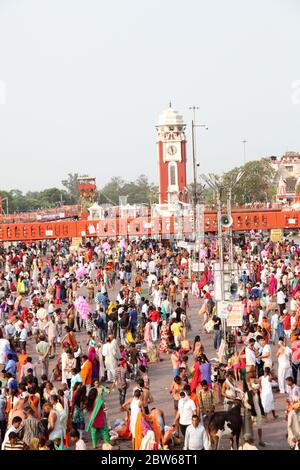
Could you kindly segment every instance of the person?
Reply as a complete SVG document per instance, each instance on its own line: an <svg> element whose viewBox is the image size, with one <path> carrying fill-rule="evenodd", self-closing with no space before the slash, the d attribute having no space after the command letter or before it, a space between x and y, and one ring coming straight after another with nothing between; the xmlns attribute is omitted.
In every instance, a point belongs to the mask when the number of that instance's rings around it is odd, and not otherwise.
<svg viewBox="0 0 300 470"><path fill-rule="evenodd" d="M201 387L202 387L199 392L199 402L200 414L202 418L202 422L205 416L209 416L214 412L215 408L215 402L214 395L211 389L209 389L208 384L206 380L202 380L201 383Z"/></svg>
<svg viewBox="0 0 300 470"><path fill-rule="evenodd" d="M284 312L286 305L286 297L285 293L284 293L282 288L280 287L277 291L277 303L280 313L284 313Z"/></svg>
<svg viewBox="0 0 300 470"><path fill-rule="evenodd" d="M261 389L261 400L265 415L265 419L267 419L267 414L271 411L275 420L278 416L275 413L275 409L274 398L272 388L272 381L274 380L269 367L264 368L264 375L259 378L259 381Z"/></svg>
<svg viewBox="0 0 300 470"><path fill-rule="evenodd" d="M8 436L8 439L5 444L3 448L3 450L17 451L21 451L25 449L25 445L23 441L20 438L19 440L18 434L14 432L10 432Z"/></svg>
<svg viewBox="0 0 300 470"><path fill-rule="evenodd" d="M136 347L136 345L135 343L131 343L129 351L129 361L132 368L133 376L134 380L135 379L137 378L138 366L138 359L139 353Z"/></svg>
<svg viewBox="0 0 300 470"><path fill-rule="evenodd" d="M195 361L193 366L192 371L193 376L189 383L192 392L195 392L200 384L202 379L201 371L200 366L201 360L201 356L198 356Z"/></svg>
<svg viewBox="0 0 300 470"><path fill-rule="evenodd" d="M55 438L60 438L61 440L63 436L63 432L60 420L60 416L59 412L55 410L53 405L50 401L45 403L43 408L46 414L48 414L48 429L49 439L52 440Z"/></svg>
<svg viewBox="0 0 300 470"><path fill-rule="evenodd" d="M7 357L8 360L5 366L5 371L15 377L16 376L17 368L17 363L14 359L12 354L8 352Z"/></svg>
<svg viewBox="0 0 300 470"><path fill-rule="evenodd" d="M90 418L86 430L91 433L92 445L95 450L101 436L105 443L109 443L110 439L104 408L105 401L105 397L110 391L103 386L100 395L96 388L91 388L88 395L87 404L87 409L90 415Z"/></svg>
<svg viewBox="0 0 300 470"><path fill-rule="evenodd" d="M160 316L159 312L156 308L152 307L151 311L149 308L149 312L148 317L151 321L152 339L152 341L155 343L157 341L158 337L158 329L160 321Z"/></svg>
<svg viewBox="0 0 300 470"><path fill-rule="evenodd" d="M261 354L259 357L263 363L263 366L264 370L267 366L270 369L272 369L272 364L273 366L272 359L272 353L270 345L266 342L265 338L260 337L262 338L259 339L259 343L262 349Z"/></svg>
<svg viewBox="0 0 300 470"><path fill-rule="evenodd" d="M238 395L240 391L236 386L234 382L234 379L232 373L228 371L225 376L225 380L222 386L222 390L221 392L224 399L224 410L227 411L233 406L236 398L238 398Z"/></svg>
<svg viewBox="0 0 300 470"><path fill-rule="evenodd" d="M171 328L170 328L174 338L175 345L176 347L180 347L181 343L183 326L181 321L174 321L171 326Z"/></svg>
<svg viewBox="0 0 300 470"><path fill-rule="evenodd" d="M7 400L5 394L2 392L6 389L2 389L2 383L0 380L0 438L1 442L4 440L5 432L7 424L6 413Z"/></svg>
<svg viewBox="0 0 300 470"><path fill-rule="evenodd" d="M87 393L88 393L91 387L92 381L92 365L91 361L89 361L87 356L85 355L83 355L81 360L82 360L81 370L80 373L81 379L83 384L86 385Z"/></svg>
<svg viewBox="0 0 300 470"><path fill-rule="evenodd" d="M204 353L204 347L202 343L199 335L198 335L196 336L195 336L192 350L193 354L193 355L195 359L200 356Z"/></svg>
<svg viewBox="0 0 300 470"><path fill-rule="evenodd" d="M293 403L292 408L288 416L288 422L287 426L288 434L288 442L290 446L291 449L295 449L299 450L300 442L300 401L296 401L298 402Z"/></svg>
<svg viewBox="0 0 300 470"><path fill-rule="evenodd" d="M49 375L49 356L50 346L48 342L47 343L46 338L44 334L40 334L39 341L36 346L36 353L37 351L39 357L39 361L42 367L42 374Z"/></svg>
<svg viewBox="0 0 300 470"><path fill-rule="evenodd" d="M254 347L254 346L256 342L254 338L250 338L247 347L245 348L246 370L246 382L249 387L250 380L256 377L256 353Z"/></svg>
<svg viewBox="0 0 300 470"><path fill-rule="evenodd" d="M216 315L215 314L212 318L212 320L214 323L213 329L214 331L214 347L217 351L219 349L221 342L222 337L221 324L221 319Z"/></svg>
<svg viewBox="0 0 300 470"><path fill-rule="evenodd" d="M34 415L34 411L31 407L27 407L24 409L25 415L25 417L23 429L23 440L25 444L29 447L32 439L34 438L38 438L40 434L40 430L39 419L37 419Z"/></svg>
<svg viewBox="0 0 300 470"><path fill-rule="evenodd" d="M134 392L134 396L130 399L125 402L121 407L121 411L124 411L129 412L129 409L130 409L130 423L129 427L131 432L132 438L132 449L135 449L135 435L136 425L139 413L141 413L144 405L143 406L142 393L140 389L136 389Z"/></svg>
<svg viewBox="0 0 300 470"><path fill-rule="evenodd" d="M161 433L164 434L165 428L166 423L164 413L161 409L155 407L151 409L151 413L150 413L152 418L155 418L159 425L161 429Z"/></svg>
<svg viewBox="0 0 300 470"><path fill-rule="evenodd" d="M188 426L186 430L183 450L208 450L209 441L208 438L207 433L204 427L200 422L199 418L195 413L192 417L192 424Z"/></svg>
<svg viewBox="0 0 300 470"><path fill-rule="evenodd" d="M58 328L54 315L50 315L50 319L46 327L48 336L49 350L49 359L53 359L55 356L56 349L56 345L58 334Z"/></svg>
<svg viewBox="0 0 300 470"><path fill-rule="evenodd" d="M258 450L256 446L254 444L254 440L251 434L247 433L245 434L244 435L244 442L239 448L239 450L246 450L246 451L250 450L250 451L254 450Z"/></svg>
<svg viewBox="0 0 300 470"><path fill-rule="evenodd" d="M259 442L259 446L264 447L266 446L262 439L262 417L265 413L262 404L259 390L260 386L257 379L252 379L250 383L250 387L245 394L244 398L245 416L245 427L246 433L250 432L253 436L253 425L257 427Z"/></svg>
<svg viewBox="0 0 300 470"><path fill-rule="evenodd" d="M178 403L178 410L174 421L173 426L176 426L176 422L178 421L180 430L184 439L187 427L192 424L192 417L196 411L196 405L194 401L190 398L187 392L181 391L180 394L180 399Z"/></svg>
<svg viewBox="0 0 300 470"><path fill-rule="evenodd" d="M120 405L122 406L125 402L127 389L128 387L128 381L130 380L130 376L127 369L127 365L125 360L120 358L119 363L119 364L116 370L115 375L115 385L117 388L119 392L119 397Z"/></svg>
<svg viewBox="0 0 300 470"><path fill-rule="evenodd" d="M300 368L300 335L296 336L296 337L295 341L293 341L291 346L292 352L292 374L295 384L297 384L297 381L298 371Z"/></svg>
<svg viewBox="0 0 300 470"><path fill-rule="evenodd" d="M286 390L285 391L286 386L285 381L286 378L291 376L291 360L292 350L287 346L285 346L283 338L280 338L278 344L278 350L276 355L278 362L278 373L277 371L278 378L279 390L281 394L284 394Z"/></svg>
<svg viewBox="0 0 300 470"><path fill-rule="evenodd" d="M84 441L80 437L80 435L78 431L74 429L70 432L70 438L73 443L75 443L75 450L86 450L86 445Z"/></svg>
<svg viewBox="0 0 300 470"><path fill-rule="evenodd" d="M276 339L278 332L279 315L277 310L275 310L272 315L271 320L271 343L274 344L275 344ZM279 340L279 337L278 338Z"/></svg>
<svg viewBox="0 0 300 470"><path fill-rule="evenodd" d="M287 416L290 411L291 411L293 403L297 401L300 401L300 387L295 384L293 377L287 377L285 380L286 386L286 390L288 394L286 416Z"/></svg>
<svg viewBox="0 0 300 470"><path fill-rule="evenodd" d="M182 361L180 347L175 347L175 348L171 355L171 359L173 371L173 377L175 377L179 375L179 368Z"/></svg>
<svg viewBox="0 0 300 470"><path fill-rule="evenodd" d="M6 444L9 440L9 434L12 432L16 433L18 436L21 435L23 427L23 421L21 417L17 416L12 419L12 421L11 426L9 426L2 442L1 449L4 450L5 443Z"/></svg>
<svg viewBox="0 0 300 470"><path fill-rule="evenodd" d="M168 354L169 348L169 328L168 324L166 320L163 320L162 325L160 332L160 343L159 348L160 352Z"/></svg>
<svg viewBox="0 0 300 470"><path fill-rule="evenodd" d="M113 382L115 378L115 371L118 365L118 361L121 357L119 349L116 347L116 343L111 335L110 334L107 338L107 342L103 345L102 352L103 357L104 355L105 361L105 365L107 372L107 376L108 382Z"/></svg>

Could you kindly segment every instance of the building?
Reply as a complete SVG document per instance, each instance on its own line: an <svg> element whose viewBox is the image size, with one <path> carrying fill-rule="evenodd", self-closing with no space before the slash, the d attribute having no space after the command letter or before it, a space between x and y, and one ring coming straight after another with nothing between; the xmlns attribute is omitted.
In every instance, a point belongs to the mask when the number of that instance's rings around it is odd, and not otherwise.
<svg viewBox="0 0 300 470"><path fill-rule="evenodd" d="M275 156L270 157L273 166L277 173L277 180L278 184L277 193L277 200L281 201L284 200L292 200L295 196L295 189L297 181L300 176L300 154L297 152L289 151L279 158Z"/></svg>
<svg viewBox="0 0 300 470"><path fill-rule="evenodd" d="M186 160L186 140L185 131L186 127L182 116L174 109L170 103L169 107L160 115L156 126L157 132L157 158L159 170L159 204L176 204L179 202L187 202Z"/></svg>

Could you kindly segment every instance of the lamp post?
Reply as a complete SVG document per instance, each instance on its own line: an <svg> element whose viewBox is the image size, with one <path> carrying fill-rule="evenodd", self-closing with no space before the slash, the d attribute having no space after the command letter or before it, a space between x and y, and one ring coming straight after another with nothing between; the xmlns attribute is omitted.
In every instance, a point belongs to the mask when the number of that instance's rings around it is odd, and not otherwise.
<svg viewBox="0 0 300 470"><path fill-rule="evenodd" d="M217 219L218 239L219 261L221 292L221 299L222 303L225 299L224 269L223 231L221 219L222 215L222 197L224 193L226 193L227 203L226 209L227 207L228 216L231 217L231 203L232 189L245 173L241 171L232 175L231 176L228 182L221 177L211 174L202 176L202 178L207 185L215 192L217 201ZM229 247L229 255L230 277L232 280L232 274L234 259L233 253L232 230L231 226L228 227ZM222 322L222 331L225 344L225 355L227 355L228 349L226 330L227 330L227 322L226 318L222 316L221 320Z"/></svg>
<svg viewBox="0 0 300 470"><path fill-rule="evenodd" d="M246 146L247 140L245 139L243 140L242 141L244 149L244 166L246 163Z"/></svg>
<svg viewBox="0 0 300 470"><path fill-rule="evenodd" d="M196 245L197 237L197 207L198 197L197 184L198 180L197 175L197 169L199 165L196 160L196 137L195 128L202 127L208 130L207 124L198 125L195 123L196 119L196 111L200 108L194 105L188 108L193 111L192 128L192 147L193 169L193 179L194 183L193 194L193 220L194 218L193 227L193 238Z"/></svg>

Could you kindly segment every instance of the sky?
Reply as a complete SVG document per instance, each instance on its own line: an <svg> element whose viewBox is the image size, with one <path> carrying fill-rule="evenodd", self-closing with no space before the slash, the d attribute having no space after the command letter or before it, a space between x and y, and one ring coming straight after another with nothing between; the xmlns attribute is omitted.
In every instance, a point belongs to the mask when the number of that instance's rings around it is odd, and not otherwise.
<svg viewBox="0 0 300 470"><path fill-rule="evenodd" d="M300 34L299 26L300 0L110 0L0 0L0 189L40 190L46 187L59 186L69 172L96 176L98 188L108 182L113 175L132 180L145 173L151 181L158 183L155 125L159 115L170 103L183 115L187 124L188 156L188 175L191 180L192 167L190 130L192 115L189 106L198 106L196 118L198 124L208 124L209 129L197 128L197 159L200 164L200 173L214 172L221 173L243 163L243 140L247 139L246 158L250 160L272 155L280 156L287 150L300 151Z"/></svg>

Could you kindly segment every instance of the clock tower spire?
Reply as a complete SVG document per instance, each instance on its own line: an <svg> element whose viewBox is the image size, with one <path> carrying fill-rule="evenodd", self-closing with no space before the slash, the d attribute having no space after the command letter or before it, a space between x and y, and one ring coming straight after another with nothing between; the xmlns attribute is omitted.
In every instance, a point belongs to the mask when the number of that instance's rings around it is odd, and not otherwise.
<svg viewBox="0 0 300 470"><path fill-rule="evenodd" d="M170 101L169 107L160 115L156 126L157 132L157 155L159 170L159 200L160 204L175 204L180 201L187 202L186 173L186 139L185 132L186 126L181 115L177 111L173 109Z"/></svg>

